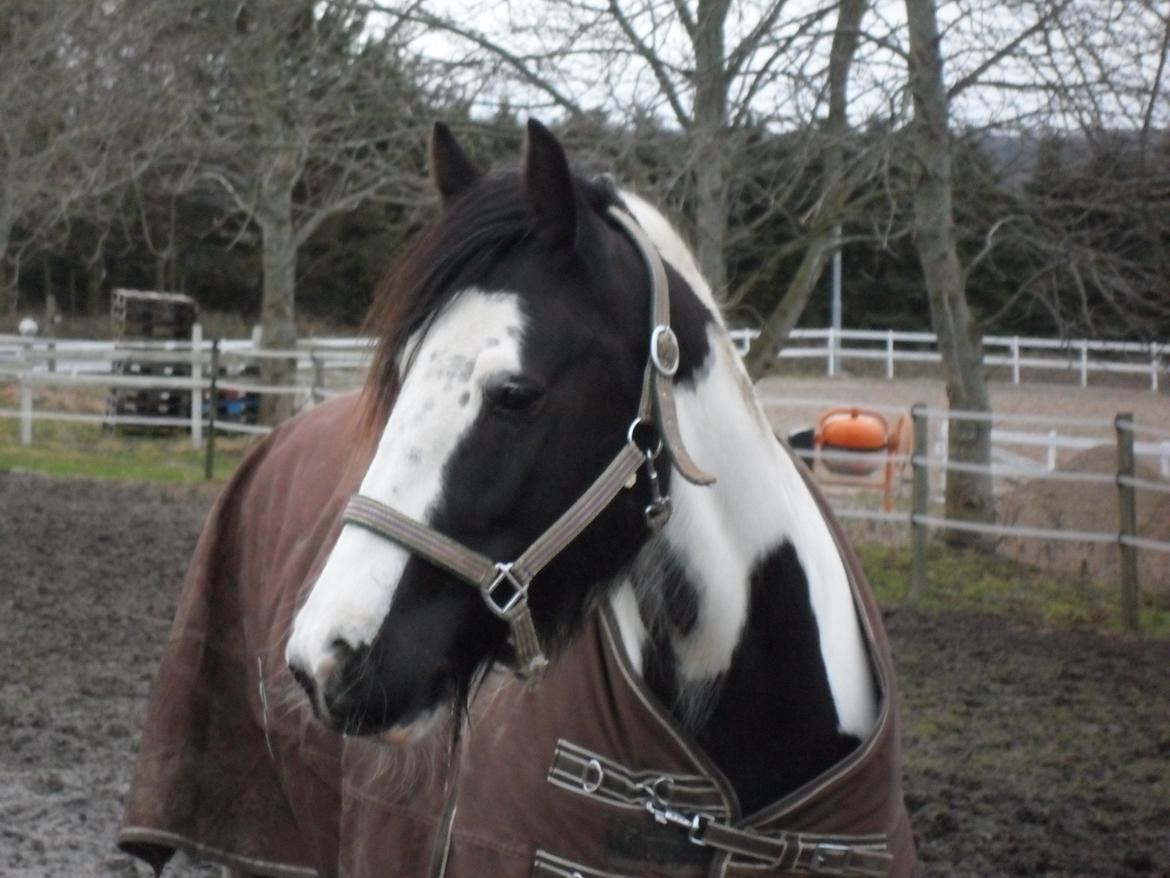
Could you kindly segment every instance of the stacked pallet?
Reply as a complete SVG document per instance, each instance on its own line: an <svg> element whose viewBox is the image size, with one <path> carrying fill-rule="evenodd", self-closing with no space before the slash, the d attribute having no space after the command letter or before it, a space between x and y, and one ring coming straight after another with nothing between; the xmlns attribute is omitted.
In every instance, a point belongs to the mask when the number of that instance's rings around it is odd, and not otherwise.
<svg viewBox="0 0 1170 878"><path fill-rule="evenodd" d="M113 291L111 313L115 325L116 349L135 350L133 342L156 341L189 341L198 315L198 304L189 296L171 293L117 289ZM190 416L191 393L176 390L137 388L111 388L107 401L107 413L111 415L186 418ZM155 358L124 357L114 360L113 374L140 376L183 377L192 375L190 361L177 352L175 361L159 361ZM133 430L142 431L145 427L138 425Z"/></svg>

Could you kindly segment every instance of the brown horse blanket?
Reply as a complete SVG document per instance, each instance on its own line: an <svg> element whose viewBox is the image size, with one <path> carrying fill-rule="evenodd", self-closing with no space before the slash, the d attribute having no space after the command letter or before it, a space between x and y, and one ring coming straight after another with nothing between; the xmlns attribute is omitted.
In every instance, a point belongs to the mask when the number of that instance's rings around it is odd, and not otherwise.
<svg viewBox="0 0 1170 878"><path fill-rule="evenodd" d="M610 618L599 608L576 641L556 658L540 688L532 691L503 672L494 672L479 691L461 728L436 728L422 743L404 750L378 739L338 737L317 724L283 664L284 642L301 594L310 586L337 534L341 509L364 473L356 397L326 404L276 430L256 447L221 494L207 522L189 570L170 640L153 690L118 843L160 869L176 848L217 861L249 874L279 876L448 876L454 878L553 876L769 876L835 873L831 847L805 849L803 842L773 862L692 844L685 827L657 823L646 807L648 799L704 814L728 825L774 834L785 832L883 836L892 855L888 875L915 874L915 853L902 797L893 670L880 616L853 554L844 550L884 706L875 732L854 754L814 781L754 815L741 815L733 790L631 670Z"/></svg>

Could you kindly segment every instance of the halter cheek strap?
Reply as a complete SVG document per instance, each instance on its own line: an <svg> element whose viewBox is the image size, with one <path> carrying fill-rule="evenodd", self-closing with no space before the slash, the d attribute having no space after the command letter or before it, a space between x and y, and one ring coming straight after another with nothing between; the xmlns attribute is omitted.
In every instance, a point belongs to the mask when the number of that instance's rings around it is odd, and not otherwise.
<svg viewBox="0 0 1170 878"><path fill-rule="evenodd" d="M677 338L671 327L668 285L665 268L657 250L633 217L619 208L610 207L607 215L618 224L635 245L650 276L651 282L651 334L646 377L644 381L641 409L648 409L646 400L648 395L653 419L669 457L676 470L689 482L702 486L714 483L715 479L698 467L687 451L681 437L673 393L673 378L679 366L680 350Z"/></svg>
<svg viewBox="0 0 1170 878"><path fill-rule="evenodd" d="M659 529L670 516L670 499L661 494L655 462L659 451L639 446L637 434L639 426L654 426L674 468L687 480L698 485L709 485L715 480L696 465L682 443L673 397L673 377L679 367L679 342L670 326L669 301L666 272L658 253L636 222L624 211L610 207L609 214L638 249L651 278L651 339L638 412L630 427L626 443L603 472L567 510L513 562L498 562L368 496L354 495L343 512L343 522L360 526L396 543L436 565L477 589L491 612L510 625L517 675L535 686L547 665L534 625L528 601L528 589L534 577L567 546L608 506L621 490L634 484L639 469L645 467L652 499L644 514L649 528Z"/></svg>

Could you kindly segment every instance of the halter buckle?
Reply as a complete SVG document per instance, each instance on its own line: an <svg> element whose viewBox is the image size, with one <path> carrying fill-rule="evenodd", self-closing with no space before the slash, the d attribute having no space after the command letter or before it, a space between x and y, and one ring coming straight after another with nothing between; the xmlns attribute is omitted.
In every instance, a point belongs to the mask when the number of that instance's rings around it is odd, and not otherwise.
<svg viewBox="0 0 1170 878"><path fill-rule="evenodd" d="M521 582L512 572L512 563L496 562L497 576L481 593L486 604L493 614L506 621L510 619L511 611L519 604L526 601L528 584ZM509 590L504 593L502 602L495 594L505 586Z"/></svg>

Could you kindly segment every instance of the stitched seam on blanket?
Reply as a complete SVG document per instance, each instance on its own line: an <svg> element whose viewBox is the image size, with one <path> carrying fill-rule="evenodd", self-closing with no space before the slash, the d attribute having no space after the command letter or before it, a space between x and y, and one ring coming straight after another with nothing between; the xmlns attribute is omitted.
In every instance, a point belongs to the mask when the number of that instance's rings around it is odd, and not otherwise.
<svg viewBox="0 0 1170 878"><path fill-rule="evenodd" d="M118 843L149 843L164 842L176 848L215 856L232 862L255 867L281 870L291 876L305 876L305 878L318 878L319 873L314 869L281 862L256 858L234 853L217 847L196 841L187 836L177 833L143 827L130 826L122 829L118 835Z"/></svg>

